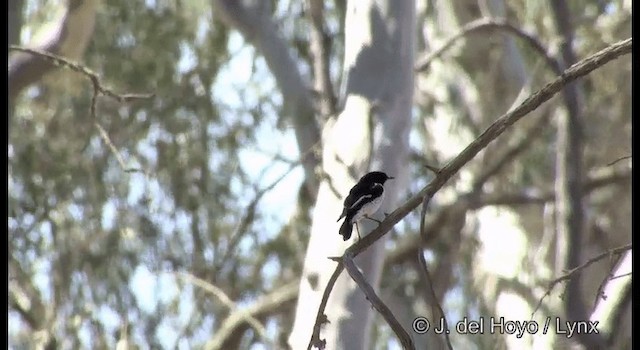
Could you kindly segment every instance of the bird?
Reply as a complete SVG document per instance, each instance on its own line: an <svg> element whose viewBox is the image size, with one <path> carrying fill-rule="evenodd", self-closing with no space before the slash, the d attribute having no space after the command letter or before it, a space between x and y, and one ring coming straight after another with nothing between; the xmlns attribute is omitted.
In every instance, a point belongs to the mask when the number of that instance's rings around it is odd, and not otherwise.
<svg viewBox="0 0 640 350"><path fill-rule="evenodd" d="M372 171L361 177L359 181L352 187L347 197L345 198L343 211L337 221L338 223L343 217L345 219L338 232L343 238L345 242L351 237L353 225L355 223L358 231L358 237L360 238L359 228L356 223L364 217L379 223L381 222L370 217L374 213L378 210L384 198L384 184L387 180L394 179L383 172L377 171Z"/></svg>

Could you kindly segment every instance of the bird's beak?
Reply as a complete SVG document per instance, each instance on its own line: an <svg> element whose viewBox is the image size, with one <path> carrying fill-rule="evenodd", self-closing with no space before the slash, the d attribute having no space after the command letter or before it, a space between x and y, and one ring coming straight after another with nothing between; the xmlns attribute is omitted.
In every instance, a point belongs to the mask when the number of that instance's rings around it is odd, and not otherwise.
<svg viewBox="0 0 640 350"><path fill-rule="evenodd" d="M388 179L389 180L394 179L394 177L388 176L387 180Z"/></svg>

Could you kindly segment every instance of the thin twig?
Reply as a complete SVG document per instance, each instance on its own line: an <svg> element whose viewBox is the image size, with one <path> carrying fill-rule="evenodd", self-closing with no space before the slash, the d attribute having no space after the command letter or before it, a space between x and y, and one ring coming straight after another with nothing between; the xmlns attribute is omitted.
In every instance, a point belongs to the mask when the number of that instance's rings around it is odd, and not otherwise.
<svg viewBox="0 0 640 350"><path fill-rule="evenodd" d="M612 280L628 276L631 276L632 274L632 272L627 272L629 273L625 273L620 275L610 277L609 280Z"/></svg>
<svg viewBox="0 0 640 350"><path fill-rule="evenodd" d="M414 69L419 72L427 69L433 60L439 57L458 40L471 33L488 29L493 30L497 29L506 31L522 39L526 42L530 44L532 48L540 54L555 74L560 75L562 71L560 63L548 53L546 48L542 44L534 35L527 33L521 29L509 23L505 19L482 18L477 20L470 22L463 26L461 30L446 40L444 44L437 49L425 55L418 59Z"/></svg>
<svg viewBox="0 0 640 350"><path fill-rule="evenodd" d="M320 338L320 332L322 325L330 322L324 312L331 292L339 276L344 269L342 258L328 258L338 263L334 272L331 276L324 291L317 313L310 341L307 350L311 350L314 346L320 349L325 349L326 344L326 340Z"/></svg>
<svg viewBox="0 0 640 350"><path fill-rule="evenodd" d="M562 74L526 99L517 107L499 118L455 158L442 168L435 178L419 192L386 217L380 225L353 245L346 249L345 254L350 254L355 257L377 241L391 230L395 225L423 202L425 195L432 196L466 164L490 143L503 133L506 129L560 92L565 85L589 73L614 59L631 52L632 44L632 37L611 45L600 51L582 60L563 72ZM338 263L335 271L326 287L316 316L316 320L308 348L323 345L324 340L320 338L320 325L327 320L324 311L329 296L336 280L343 268L342 264Z"/></svg>
<svg viewBox="0 0 640 350"><path fill-rule="evenodd" d="M633 158L632 157L630 154L629 156L625 156L617 159L608 164L608 166L612 166L619 162L623 160L629 159Z"/></svg>
<svg viewBox="0 0 640 350"><path fill-rule="evenodd" d="M128 173L135 172L147 173L141 169L127 167L121 154L110 139L107 132L98 122L96 116L96 110L97 98L100 94L112 98L121 103L137 99L148 99L153 97L154 93L140 94L119 94L102 84L99 75L80 63L74 62L66 58L45 51L12 45L8 49L27 53L38 56L51 62L56 65L72 70L85 76L92 82L93 88L93 94L91 100L89 113L101 137L107 146L115 156L118 163L121 167L123 171Z"/></svg>
<svg viewBox="0 0 640 350"><path fill-rule="evenodd" d="M594 298L592 309L596 309L599 299L601 298L606 301L605 289L611 277L614 276L616 270L616 265L620 264L625 259L621 256L617 261L613 259L613 254L610 258L610 267L606 277L600 283L596 292L596 298ZM600 230L597 226L593 229Z"/></svg>
<svg viewBox="0 0 640 350"><path fill-rule="evenodd" d="M420 271L427 285L426 287L429 292L432 301L436 306L445 325L446 329L448 329L448 322L444 311L440 304L434 289L433 286L432 280L431 280L427 265L423 255L422 250L418 250L418 261L421 268ZM445 331L444 334L446 343L449 350L453 350L449 335L449 331Z"/></svg>
<svg viewBox="0 0 640 350"><path fill-rule="evenodd" d="M228 338L232 336L235 331L246 322L245 317L247 315L255 318L268 316L274 314L280 314L289 309L283 306L288 303L293 303L298 293L299 281L295 280L278 287L266 295L262 296L251 305L243 309L228 316L217 330L213 337L202 347L206 350L222 348ZM267 343L268 348L278 348L272 343Z"/></svg>
<svg viewBox="0 0 640 350"><path fill-rule="evenodd" d="M189 273L180 272L173 274L198 287L212 294L233 313L239 312L240 317L246 321L256 332L260 338L262 338L265 343L274 344L273 340L268 338L265 327L253 316L240 310L237 306L227 295L223 290L208 282Z"/></svg>
<svg viewBox="0 0 640 350"><path fill-rule="evenodd" d="M411 337L396 318L391 311L377 295L371 286L366 280L353 261L353 258L346 253L342 258L343 263L346 269L349 274L366 296L376 310L380 313L399 339L405 350L406 349L415 349L415 346Z"/></svg>
<svg viewBox="0 0 640 350"><path fill-rule="evenodd" d="M124 159L119 151L115 146L108 135L105 129L96 121L94 124L97 129L98 129L100 136L111 151L115 156L118 163L124 172L130 173L133 172L145 172L138 168L130 168L126 166Z"/></svg>
<svg viewBox="0 0 640 350"><path fill-rule="evenodd" d="M425 220L428 205L433 196L425 195L423 199L422 204L420 216L420 234L424 241L425 239L426 241ZM430 165L425 164L424 167L433 172L437 175L440 171L440 169L432 166Z"/></svg>
<svg viewBox="0 0 640 350"><path fill-rule="evenodd" d="M570 280L573 276L573 275L589 266L594 263L608 257L612 257L614 255L619 255L633 248L631 243L615 248L606 251L598 255L593 257L582 264L568 271L564 274L550 281L548 285L547 289L545 293L540 299L538 303L534 309L531 317L533 318L534 315L541 305L543 301L551 292L554 287L559 283L563 281Z"/></svg>
<svg viewBox="0 0 640 350"><path fill-rule="evenodd" d="M425 218L428 207L428 205L432 197L431 195L425 195L422 202L421 206L420 221L420 235L424 241L425 240L426 240L427 235L426 230Z"/></svg>
<svg viewBox="0 0 640 350"><path fill-rule="evenodd" d="M89 78L98 92L106 96L108 96L120 102L125 102L137 99L146 99L154 97L154 93L134 94L119 94L108 88L102 85L99 75L80 63L74 62L64 57L40 50L18 46L13 45L8 48L11 50L23 52L42 57L53 62L55 64L69 69L82 74Z"/></svg>
<svg viewBox="0 0 640 350"><path fill-rule="evenodd" d="M265 187L257 192L255 196L243 211L243 214L230 238L225 252L221 259L215 265L214 271L218 271L229 258L231 254L235 252L235 248L245 232L253 222L258 203L263 198L265 194L269 192L291 173L297 166L301 165L308 154L315 151L316 148L320 146L320 142L316 142L311 149L307 150L295 161L290 163L288 168L281 176Z"/></svg>
<svg viewBox="0 0 640 350"><path fill-rule="evenodd" d="M504 151L497 161L492 164L479 175L475 180L472 186L473 189L478 190L494 175L498 173L503 168L512 161L530 145L534 140L542 135L542 130L548 126L548 122L551 117L551 113L545 111L542 116L538 119L532 127L524 132L524 136L515 144Z"/></svg>

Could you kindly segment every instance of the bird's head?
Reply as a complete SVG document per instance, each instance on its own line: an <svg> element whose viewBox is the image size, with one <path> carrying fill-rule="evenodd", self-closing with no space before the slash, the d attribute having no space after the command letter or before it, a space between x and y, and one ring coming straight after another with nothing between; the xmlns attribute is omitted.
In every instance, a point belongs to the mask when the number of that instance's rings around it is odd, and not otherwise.
<svg viewBox="0 0 640 350"><path fill-rule="evenodd" d="M378 171L373 171L363 176L360 180L360 182L373 182L377 183L384 184L387 180L394 179L394 177L389 177L386 173Z"/></svg>

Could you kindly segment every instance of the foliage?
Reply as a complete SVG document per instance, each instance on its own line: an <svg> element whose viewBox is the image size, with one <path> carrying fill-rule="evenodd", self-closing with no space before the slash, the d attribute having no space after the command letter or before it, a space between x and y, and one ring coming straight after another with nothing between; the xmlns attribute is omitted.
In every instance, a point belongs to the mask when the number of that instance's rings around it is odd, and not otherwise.
<svg viewBox="0 0 640 350"><path fill-rule="evenodd" d="M215 16L208 1L113 1L100 4L94 36L82 63L100 75L106 85L120 92L154 92L155 98L121 104L103 97L98 100L97 120L134 173L125 171L99 134L88 112L93 90L87 78L67 70L56 71L22 93L10 122L8 173L9 290L15 298L9 304L9 342L15 349L30 348L54 338L61 348L114 348L124 329L132 335L131 342L142 348L202 347L234 311L184 273L214 285L241 308L300 278L313 200L300 187L301 180L291 128L280 122L283 99L260 53ZM460 150L509 108L519 93L504 70L506 36L497 31L478 32L461 41L461 49L450 50L417 77L413 138L412 183L406 194L415 193L427 180L422 163L445 164L453 149ZM595 71L584 82L585 168L593 172L630 153L631 127L631 65L628 57ZM481 186L487 194L513 193L525 189L553 189L556 144L553 124L550 120L518 157ZM574 48L579 59L629 35L631 12L622 1L593 1L571 7L576 33ZM430 248L440 280L439 298L458 293L463 300L476 300L481 293L473 276L473 253L478 238L444 224L439 228L457 232ZM590 224L586 239L604 250L625 242L630 230L629 185L610 185L587 197ZM410 266L410 250L402 243L418 232L418 213L401 222L390 246L382 288L419 308L421 282ZM273 1L273 18L307 80L313 79L305 6L292 1ZM507 4L506 19L533 34L555 55L560 38L551 22L547 2L514 1ZM335 90L340 88L344 2L326 4L327 39L332 50L329 62ZM505 147L521 140L537 119L525 120L506 138L486 149L460 176L471 180L502 156ZM427 28L419 51L434 49L459 28L437 28L443 7L420 2L419 28ZM295 298L290 296L280 307L254 316L266 327L269 337L283 345L292 321ZM527 43L513 39L533 90L556 76ZM513 209L527 232L542 231L543 205ZM266 342L256 330L244 324L225 343L227 349ZM470 180L447 186L434 208L445 208L472 188ZM26 9L23 31L31 31L48 19L46 5L35 2L36 7ZM486 13L475 1L468 1L456 9L458 17L470 21ZM454 311L465 314L491 309L493 300L463 303ZM376 344L386 344L394 337L379 321ZM544 112L556 117L565 110L559 97ZM452 252L466 257L453 262L448 256L457 237L464 242ZM260 192L292 168L292 172L269 192ZM442 132L458 142L442 144ZM535 243L540 235L529 233Z"/></svg>

